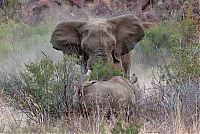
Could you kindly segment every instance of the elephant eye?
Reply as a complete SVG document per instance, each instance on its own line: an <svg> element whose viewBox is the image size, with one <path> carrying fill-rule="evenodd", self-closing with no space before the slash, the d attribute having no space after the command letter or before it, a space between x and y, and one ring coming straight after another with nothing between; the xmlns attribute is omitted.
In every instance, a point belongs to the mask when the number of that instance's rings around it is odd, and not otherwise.
<svg viewBox="0 0 200 134"><path fill-rule="evenodd" d="M115 43L111 43L109 46L110 51L111 50L115 47Z"/></svg>
<svg viewBox="0 0 200 134"><path fill-rule="evenodd" d="M129 37L133 37L134 35L134 33L129 33L128 35Z"/></svg>

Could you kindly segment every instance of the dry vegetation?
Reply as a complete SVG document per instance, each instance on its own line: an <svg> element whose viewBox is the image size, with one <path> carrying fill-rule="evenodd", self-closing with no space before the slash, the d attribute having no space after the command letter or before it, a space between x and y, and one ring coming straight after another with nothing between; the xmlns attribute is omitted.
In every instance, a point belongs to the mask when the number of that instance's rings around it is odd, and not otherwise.
<svg viewBox="0 0 200 134"><path fill-rule="evenodd" d="M45 13L42 22L33 25L12 16L14 10L8 10L6 14L2 14L0 29L0 133L97 133L127 134L150 133L199 133L200 129L200 48L198 37L197 22L192 15L191 8L187 9L186 18L174 20L174 16L169 17L166 21L161 21L157 27L147 29L145 37L136 49L135 64L142 64L144 70L150 68L154 68L154 74L150 77L151 85L147 87L143 85L136 85L138 89L136 96L136 103L138 118L130 123L126 122L123 118L111 116L108 121L104 115L101 115L97 110L91 118L87 118L79 113L75 113L72 108L77 105L73 101L74 90L82 81L82 74L79 66L74 65L80 60L73 57L69 57L63 58L60 54L52 49L49 41L50 35L57 22L63 20L92 18L94 15L90 7L80 9L64 7ZM98 65L93 77L96 78L95 73L103 77L105 74L105 67L100 70ZM101 15L106 18L118 15L128 11L119 12L117 9L110 14ZM122 73L113 71L113 75L122 75ZM136 72L137 75L143 72ZM113 68L108 66L108 70Z"/></svg>

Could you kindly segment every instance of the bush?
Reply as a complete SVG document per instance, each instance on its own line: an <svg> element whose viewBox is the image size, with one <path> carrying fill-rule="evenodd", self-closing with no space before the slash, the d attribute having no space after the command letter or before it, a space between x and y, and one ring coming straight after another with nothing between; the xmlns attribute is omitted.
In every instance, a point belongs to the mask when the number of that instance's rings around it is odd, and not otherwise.
<svg viewBox="0 0 200 134"><path fill-rule="evenodd" d="M163 64L163 57L165 58L169 58L171 54L170 49L172 49L175 45L176 47L176 42L179 41L180 38L183 38L183 35L181 30L180 29L180 22L174 21L168 20L170 21L162 22L159 26L148 29L145 32L145 36L143 39L135 49L136 54L134 58L135 60L136 58L135 62L140 62L137 64L142 64L145 69L148 67L154 67L158 64Z"/></svg>
<svg viewBox="0 0 200 134"><path fill-rule="evenodd" d="M114 77L115 76L124 76L124 72L121 70L119 70L115 69L113 65L109 64L103 64L100 62L96 62L94 65L91 75L91 79L94 80L108 80Z"/></svg>
<svg viewBox="0 0 200 134"><path fill-rule="evenodd" d="M172 76L175 81L183 81L181 82L187 81L185 80L189 78L191 79L198 78L199 76L200 69L199 68L199 49L200 45L198 39L197 40L198 32L197 28L198 26L196 20L193 19L192 13L189 10L186 16L184 19L180 21L176 20L174 21L170 20L163 22L157 27L151 28L146 30L146 34L144 38L140 43L138 47L140 53L139 54L141 53L140 57L138 57L139 59L144 65L149 67L150 65L155 67L158 63L162 66L166 64L167 64L167 68L166 66L164 67L169 69L170 70L166 71L171 73L170 79L172 80ZM165 75L167 74L165 70Z"/></svg>
<svg viewBox="0 0 200 134"><path fill-rule="evenodd" d="M162 70L165 70L162 77L166 78L169 83L183 84L187 84L187 83L192 81L193 82L198 83L200 76L200 44L198 40L196 38L198 34L197 27L197 23L193 20L191 16L187 16L183 21L179 23L178 27L182 32L182 37L177 40L175 40L175 45L171 48L169 49L171 54L170 58L170 62L166 63L165 66L163 66Z"/></svg>
<svg viewBox="0 0 200 134"><path fill-rule="evenodd" d="M1 4L0 7L1 7L0 10L0 15L1 19L0 17L0 22L2 22L8 20L10 18L15 18L17 14L18 11L21 7L22 0L2 0L0 4Z"/></svg>
<svg viewBox="0 0 200 134"><path fill-rule="evenodd" d="M120 119L115 125L115 126L111 131L112 134L139 134L140 130L138 129L140 129L137 125L132 127L131 126L129 127L125 127Z"/></svg>
<svg viewBox="0 0 200 134"><path fill-rule="evenodd" d="M66 56L63 61L57 63L53 63L52 58L46 57L38 61L25 64L25 68L21 70L19 74L9 74L4 77L3 86L6 95L13 99L13 105L17 108L23 111L30 117L33 119L37 119L38 122L48 121L50 119L55 118L59 118L69 113L73 105L73 96L75 93L74 87L80 84L81 80L81 72L80 68L76 64L79 60L75 58L70 56Z"/></svg>
<svg viewBox="0 0 200 134"><path fill-rule="evenodd" d="M179 23L175 21L167 21L162 23L157 27L151 28L146 30L145 32L145 36L143 40L141 42L139 46L141 51L145 54L151 54L153 53L158 52L162 49L166 51L169 51L172 47L176 45L177 44L175 44L178 39L182 37L182 34L180 29L179 28Z"/></svg>

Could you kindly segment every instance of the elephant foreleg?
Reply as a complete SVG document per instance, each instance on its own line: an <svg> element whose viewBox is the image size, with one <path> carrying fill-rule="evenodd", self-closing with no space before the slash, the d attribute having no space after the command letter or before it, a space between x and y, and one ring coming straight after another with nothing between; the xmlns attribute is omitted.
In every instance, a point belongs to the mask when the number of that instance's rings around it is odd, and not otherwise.
<svg viewBox="0 0 200 134"><path fill-rule="evenodd" d="M130 78L130 74L131 60L131 52L128 53L124 55L123 54L121 58L122 64L122 66L125 72L125 76L128 80Z"/></svg>
<svg viewBox="0 0 200 134"><path fill-rule="evenodd" d="M120 62L116 63L115 63L114 67L116 68L114 69L121 70L123 71L122 63Z"/></svg>

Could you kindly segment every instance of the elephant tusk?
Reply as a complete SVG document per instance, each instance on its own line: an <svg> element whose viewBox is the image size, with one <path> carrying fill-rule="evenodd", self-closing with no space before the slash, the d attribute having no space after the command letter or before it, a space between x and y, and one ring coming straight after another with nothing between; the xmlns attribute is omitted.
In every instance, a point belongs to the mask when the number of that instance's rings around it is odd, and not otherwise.
<svg viewBox="0 0 200 134"><path fill-rule="evenodd" d="M84 75L83 80L84 81L89 81L91 72L93 71L88 69L86 74Z"/></svg>
<svg viewBox="0 0 200 134"><path fill-rule="evenodd" d="M85 74L88 76L91 74L92 70L88 69L87 73Z"/></svg>

